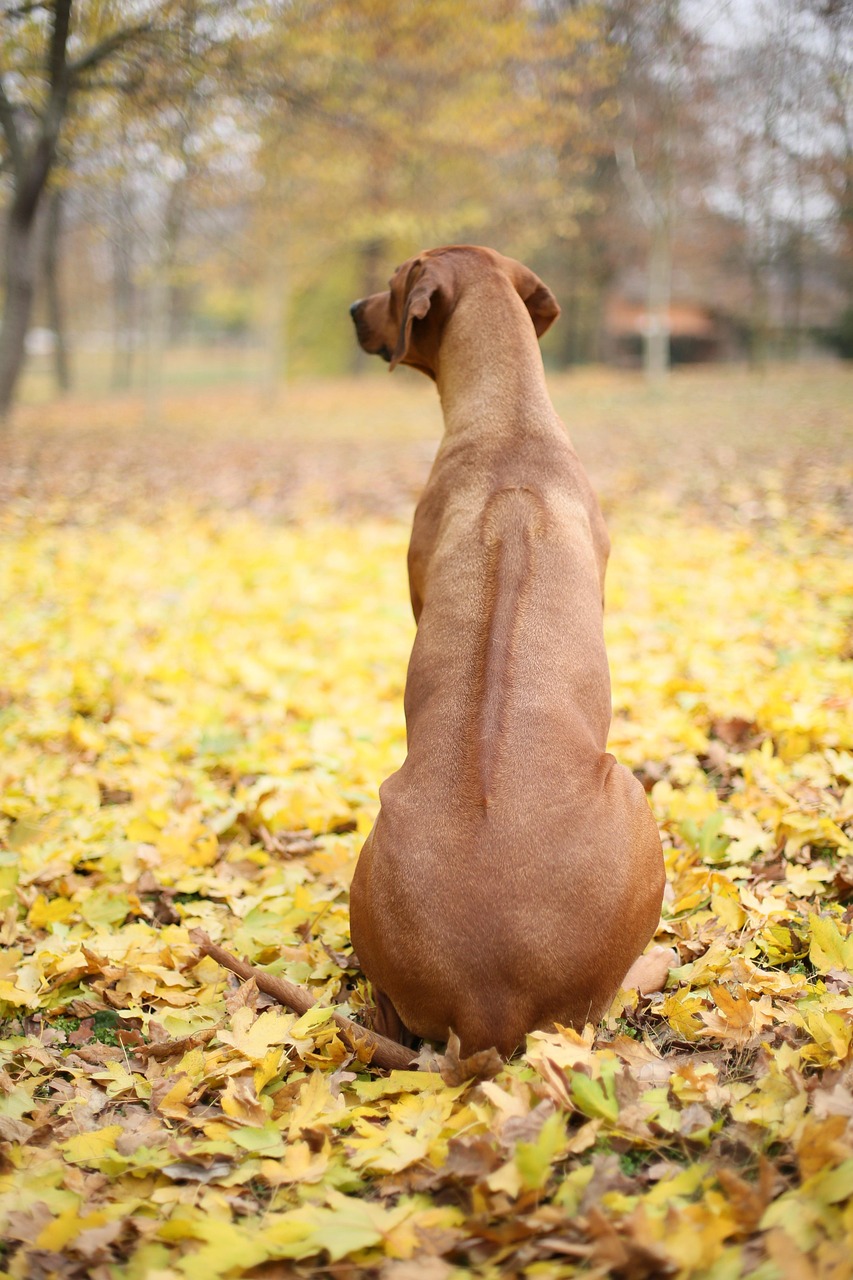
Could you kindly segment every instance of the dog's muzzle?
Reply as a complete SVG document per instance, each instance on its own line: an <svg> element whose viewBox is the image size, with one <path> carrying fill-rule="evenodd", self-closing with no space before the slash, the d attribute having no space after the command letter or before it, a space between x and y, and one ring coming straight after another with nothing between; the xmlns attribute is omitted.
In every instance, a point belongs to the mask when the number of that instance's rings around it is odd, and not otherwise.
<svg viewBox="0 0 853 1280"><path fill-rule="evenodd" d="M365 301L364 299L359 299L350 306L349 311L355 325L358 342L367 353L378 355L389 364L392 358L392 352L385 343L379 348L374 350L368 345L370 337L363 323L362 311Z"/></svg>

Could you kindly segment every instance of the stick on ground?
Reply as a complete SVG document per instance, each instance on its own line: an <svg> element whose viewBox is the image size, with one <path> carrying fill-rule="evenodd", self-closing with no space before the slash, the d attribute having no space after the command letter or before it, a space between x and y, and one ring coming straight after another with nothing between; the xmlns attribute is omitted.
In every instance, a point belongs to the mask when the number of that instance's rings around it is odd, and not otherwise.
<svg viewBox="0 0 853 1280"><path fill-rule="evenodd" d="M209 956L225 968L247 981L254 978L258 988L295 1013L302 1015L315 1005L316 1001L306 989L287 980L276 977L238 958L211 941L202 930L193 930L191 936L203 955ZM401 1045L336 1013L331 1017L343 1035L346 1042L360 1057L366 1057L372 1065L389 1070L410 1070L417 1059L417 1054Z"/></svg>

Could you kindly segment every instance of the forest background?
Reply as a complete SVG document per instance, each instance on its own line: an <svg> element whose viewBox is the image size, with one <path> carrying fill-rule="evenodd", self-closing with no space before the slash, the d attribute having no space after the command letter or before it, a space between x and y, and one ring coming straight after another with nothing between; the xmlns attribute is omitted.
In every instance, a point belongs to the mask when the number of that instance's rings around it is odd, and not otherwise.
<svg viewBox="0 0 853 1280"><path fill-rule="evenodd" d="M545 347L555 366L602 360L664 369L670 359L798 357L816 351L853 352L853 17L847 0L680 0L565 2L320 0L273 3L182 0L44 5L10 0L0 8L0 195L6 211L5 305L0 352L0 407L10 404L27 348L31 357L30 394L48 395L52 386L119 389L221 378L254 382L269 396L288 373L336 374L358 367L345 316L347 301L382 287L396 262L422 247L449 242L490 243L532 264L561 298L564 319Z"/></svg>

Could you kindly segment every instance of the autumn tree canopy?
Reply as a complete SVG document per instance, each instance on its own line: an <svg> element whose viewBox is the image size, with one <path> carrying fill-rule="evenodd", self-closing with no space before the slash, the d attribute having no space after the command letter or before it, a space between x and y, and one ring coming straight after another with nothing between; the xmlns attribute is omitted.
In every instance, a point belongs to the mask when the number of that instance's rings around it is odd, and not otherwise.
<svg viewBox="0 0 853 1280"><path fill-rule="evenodd" d="M114 383L144 382L155 393L164 349L187 340L237 340L265 350L264 375L272 387L283 367L340 370L352 359L341 317L348 299L376 285L397 260L427 244L474 239L536 261L565 299L565 323L548 341L553 360L634 359L640 349L619 344L607 311L614 301L634 311L649 367L664 371L675 350L669 330L671 307L687 303L726 326L732 350L752 355L795 353L817 337L844 352L850 289L851 16L848 7L795 0L752 6L750 21L684 0L609 0L603 4L493 0L390 3L301 0L293 4L167 0L135 9L73 0L31 5L8 1L0 37L0 139L6 227L5 317L0 342L0 402L10 403L29 326L47 324L65 346L111 343Z"/></svg>

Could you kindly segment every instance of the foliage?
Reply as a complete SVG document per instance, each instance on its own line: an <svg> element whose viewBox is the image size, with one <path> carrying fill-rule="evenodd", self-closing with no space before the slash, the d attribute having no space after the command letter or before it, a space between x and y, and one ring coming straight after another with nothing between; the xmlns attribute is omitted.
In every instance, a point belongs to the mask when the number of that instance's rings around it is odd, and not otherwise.
<svg viewBox="0 0 853 1280"><path fill-rule="evenodd" d="M853 1225L853 995L853 632L853 539L843 505L850 490L850 415L840 398L832 416L844 446L823 463L819 420L806 456L799 452L805 407L774 423L777 468L756 472L743 449L712 466L703 453L672 503L675 466L667 451L668 404L635 395L632 428L609 443L608 516L615 549L608 580L608 643L613 676L613 750L643 778L665 839L669 886L658 940L679 952L664 993L619 998L597 1031L537 1033L494 1080L474 1082L427 1072L380 1074L351 1057L322 1009L298 1019L232 979L192 946L192 928L311 989L325 1005L361 1016L370 997L349 953L346 886L376 807L376 788L404 753L401 689L412 631L405 586L405 519L344 521L336 481L349 470L347 445L327 439L313 446L315 469L297 499L276 509L160 487L159 441L121 433L89 453L62 427L62 468L54 468L43 436L44 482L10 494L2 510L0 901L0 1223L7 1276L196 1277L311 1275L482 1276L763 1277L846 1273ZM241 467L247 445L239 430L198 434L184 433L226 473ZM721 438L743 432L743 386L727 421L715 413ZM699 410L680 424L685 437L703 429ZM601 412L624 387L599 385ZM374 391L345 388L354 412ZM318 417L328 412L329 392L311 392ZM86 492L87 470L100 458L101 482ZM377 482L392 490L387 451ZM419 391L394 391L416 409Z"/></svg>

